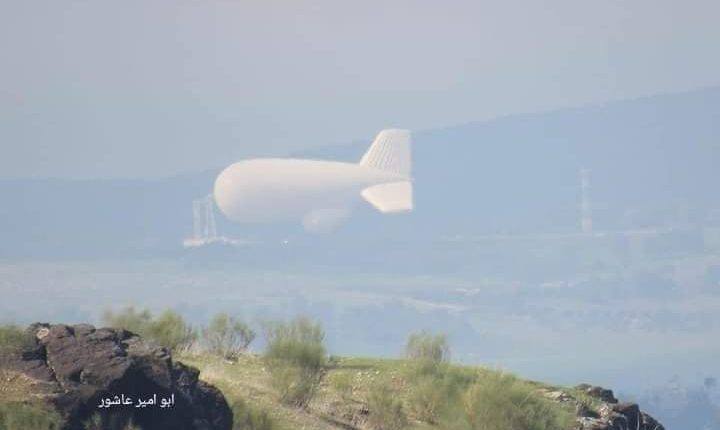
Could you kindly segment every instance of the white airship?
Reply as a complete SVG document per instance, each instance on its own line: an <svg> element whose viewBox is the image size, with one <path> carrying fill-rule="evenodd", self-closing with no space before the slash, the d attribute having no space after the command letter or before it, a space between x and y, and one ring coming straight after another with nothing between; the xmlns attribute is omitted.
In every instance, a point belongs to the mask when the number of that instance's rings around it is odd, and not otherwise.
<svg viewBox="0 0 720 430"><path fill-rule="evenodd" d="M214 184L214 200L224 215L232 221L244 223L270 222L293 219L300 221L308 231L326 231L334 228L349 215L353 207L365 200L382 213L398 213L411 211L413 207L413 193L411 173L411 133L407 130L388 129L379 133L359 163L296 159L249 159L232 164L221 172Z"/></svg>

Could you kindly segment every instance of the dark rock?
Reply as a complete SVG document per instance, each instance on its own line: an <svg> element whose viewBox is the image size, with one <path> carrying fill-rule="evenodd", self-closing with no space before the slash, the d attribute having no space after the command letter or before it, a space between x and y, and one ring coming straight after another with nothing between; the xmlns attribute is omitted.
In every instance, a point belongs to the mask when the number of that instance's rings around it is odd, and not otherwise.
<svg viewBox="0 0 720 430"><path fill-rule="evenodd" d="M585 392L592 397L596 398L604 402L609 403L617 403L618 401L614 396L613 391L602 387L596 386L591 386L587 384L582 384L575 387Z"/></svg>
<svg viewBox="0 0 720 430"><path fill-rule="evenodd" d="M131 420L143 429L203 430L229 430L232 426L232 413L223 395L214 387L198 379L199 373L197 369L173 361L169 350L146 343L138 336L124 330L104 328L98 329L86 324L71 326L63 325L33 324L29 329L37 341L6 365L52 387L48 398L65 420L64 430L82 429L82 422L95 414L99 414L105 428L121 428ZM157 407L137 408L131 404L104 409L98 407L103 399L122 395L135 399L146 399L156 395L158 399L174 397L174 407L163 409Z"/></svg>
<svg viewBox="0 0 720 430"><path fill-rule="evenodd" d="M578 417L595 418L599 418L600 416L599 414L583 403L579 402L577 402L576 407L576 416Z"/></svg>
<svg viewBox="0 0 720 430"><path fill-rule="evenodd" d="M665 428L647 414L642 413L636 403L610 403L604 402L598 410L599 418L591 419L582 418L578 421L583 425L579 427L583 430L662 430Z"/></svg>
<svg viewBox="0 0 720 430"><path fill-rule="evenodd" d="M640 428L641 421L640 410L637 404L633 403L618 403L611 406L611 410L622 416L627 428L630 429L636 429Z"/></svg>
<svg viewBox="0 0 720 430"><path fill-rule="evenodd" d="M635 403L619 402L614 396L612 391L604 388L581 383L576 389L600 400L599 406L596 401L594 407L576 400L576 411L577 419L575 429L580 430L664 430L663 426L653 418L640 410L639 406Z"/></svg>
<svg viewBox="0 0 720 430"><path fill-rule="evenodd" d="M641 421L642 429L649 430L665 430L664 426L661 424L651 416L641 411Z"/></svg>
<svg viewBox="0 0 720 430"><path fill-rule="evenodd" d="M584 417L580 417L578 420L578 424L576 428L579 430L606 430L610 429L609 424L605 421L598 418Z"/></svg>

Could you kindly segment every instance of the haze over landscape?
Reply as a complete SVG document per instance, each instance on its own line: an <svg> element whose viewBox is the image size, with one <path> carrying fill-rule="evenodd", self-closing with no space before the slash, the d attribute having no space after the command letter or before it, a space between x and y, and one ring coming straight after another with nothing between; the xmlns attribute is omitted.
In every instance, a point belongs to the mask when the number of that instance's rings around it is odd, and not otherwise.
<svg viewBox="0 0 720 430"><path fill-rule="evenodd" d="M57 4L0 3L0 118L0 294L0 322L99 322L103 310L131 304L156 310L172 307L197 324L221 310L255 319L307 314L325 323L331 354L397 356L408 333L424 326L448 333L456 361L501 366L527 377L569 384L587 381L607 385L635 399L670 429L720 429L720 389L711 381L720 376L720 168L720 29L714 22L720 10L715 2L605 2L589 5L576 2L443 2L366 2L342 6L334 2L190 2L152 3L134 1ZM220 170L243 157L276 156L358 162L378 130L389 127L413 128L413 212L389 216L362 205L331 234L308 234L299 222L235 224L216 213L218 233L241 244L183 249L182 241L192 235L192 201L209 194ZM592 229L581 229L582 171L586 170Z"/></svg>
<svg viewBox="0 0 720 430"><path fill-rule="evenodd" d="M5 1L0 4L0 69L0 112L4 120L0 138L5 146L0 164L1 177L132 178L157 177L218 167L243 157L274 154L368 137L385 127L399 127L420 131L518 113L536 112L717 85L720 68L716 42L720 36L717 1L699 0L679 3L671 0L605 1L588 5L570 0L499 2L368 1L343 4L332 1L185 1L152 3L133 0L120 3L110 1L32 2Z"/></svg>

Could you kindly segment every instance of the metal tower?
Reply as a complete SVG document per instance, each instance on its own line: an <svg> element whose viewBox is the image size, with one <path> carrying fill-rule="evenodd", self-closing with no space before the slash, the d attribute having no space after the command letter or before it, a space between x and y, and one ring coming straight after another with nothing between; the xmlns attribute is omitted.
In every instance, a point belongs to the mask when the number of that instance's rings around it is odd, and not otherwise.
<svg viewBox="0 0 720 430"><path fill-rule="evenodd" d="M214 202L213 197L211 194L193 201L193 239L197 241L207 242L217 239L217 230L214 211Z"/></svg>

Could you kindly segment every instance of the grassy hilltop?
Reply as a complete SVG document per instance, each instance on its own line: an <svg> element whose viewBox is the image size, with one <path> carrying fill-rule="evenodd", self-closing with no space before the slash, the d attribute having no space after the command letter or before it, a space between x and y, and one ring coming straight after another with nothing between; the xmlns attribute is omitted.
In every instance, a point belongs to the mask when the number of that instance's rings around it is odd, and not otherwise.
<svg viewBox="0 0 720 430"><path fill-rule="evenodd" d="M260 327L265 343L263 354L250 353L248 348L258 335L253 327L239 319L223 314L216 315L206 327L190 327L179 314L169 311L155 316L148 312L128 308L119 313L106 312L105 323L113 329L97 329L88 325L34 325L25 330L12 326L0 327L0 357L23 357L34 354L43 359L54 375L59 369L52 364L66 356L66 349L84 342L91 349L112 341L117 345L89 358L81 355L85 368L60 369L71 378L67 387L87 391L92 383L100 396L112 391L112 385L99 387L88 368L101 368L116 360L140 357L143 369L167 366L196 379L184 364L198 369L200 380L217 388L228 417L219 430L331 430L335 429L378 430L540 430L609 429L662 430L662 426L633 404L617 402L611 391L589 386L561 387L521 379L505 372L481 367L452 365L446 336L425 331L413 333L407 339L404 357L397 359L387 359L329 356L324 345L324 329L315 321L301 317L288 321L266 321ZM144 417L136 411L115 417L98 412L96 396L72 411L63 410L55 391L53 408L50 394L42 389L49 386L26 376L21 367L3 366L0 359L0 430L137 430ZM183 407L195 409L216 389L210 388ZM52 347L53 357L47 356L41 340L63 348ZM127 382L127 374L117 376ZM143 381L130 381L132 387Z"/></svg>
<svg viewBox="0 0 720 430"><path fill-rule="evenodd" d="M345 357L332 359L324 372L316 394L307 406L300 408L279 401L277 392L273 385L272 376L261 356L243 355L234 362L207 355L183 355L178 359L201 370L201 377L221 389L230 403L243 406L245 412L257 416L266 415L265 424L247 429L311 429L326 430L363 428L422 430L429 429L468 428L502 429L500 421L496 426L489 422L494 414L502 415L513 408L529 417L527 429L548 429L571 428L576 411L575 403L550 401L548 396L558 392L559 388L515 378L501 372L482 368L450 366L445 371L457 377L458 385L486 387L486 392L477 394L480 399L494 403L495 411L487 414L487 427L468 427L466 422L449 423L441 410L445 408L456 409L449 414L464 415L462 409L470 399L468 393L451 393L446 381L418 378L416 364L412 360ZM589 404L600 404L575 388L566 390ZM511 402L514 396L529 406L524 412ZM381 423L373 422L372 414L381 415ZM244 412L236 408L236 417ZM454 400L459 404L451 405L446 403ZM372 411L370 406L383 409ZM554 427L563 423L568 427ZM536 421L532 422L534 413Z"/></svg>

